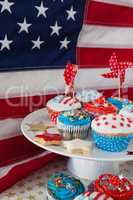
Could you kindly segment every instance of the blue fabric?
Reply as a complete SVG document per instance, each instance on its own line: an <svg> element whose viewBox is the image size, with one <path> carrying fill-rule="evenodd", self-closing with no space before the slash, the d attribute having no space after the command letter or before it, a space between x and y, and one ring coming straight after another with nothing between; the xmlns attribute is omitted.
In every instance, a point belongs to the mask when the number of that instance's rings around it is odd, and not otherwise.
<svg viewBox="0 0 133 200"><path fill-rule="evenodd" d="M78 36L82 26L84 9L85 4L85 0L44 0L40 1L34 0L23 0L11 1L8 2L12 2L15 4L10 7L11 13L5 9L2 13L2 5L0 5L0 22L1 26L0 31L0 41L4 40L6 34L9 41L14 40L10 45L10 49L5 48L0 51L0 71L4 71L33 69L48 68L52 69L57 68L63 68L69 60L71 63L75 63L76 51L76 45ZM37 18L38 11L34 6L40 6L42 1L44 6L48 8L46 12L46 18L41 15ZM21 27L16 23L23 23L25 16L27 24L28 23L33 25L28 28L29 33L23 32L19 33ZM59 36L55 34L51 35L52 30L49 26L54 26L57 20L59 26L62 26L62 28L59 32ZM36 48L32 50L33 44L31 41L37 40L38 36L40 36L40 40L45 42L40 45L40 49ZM72 6L74 11L77 13L74 16L75 20L71 19L67 20L68 16L66 10L70 10ZM64 48L60 49L61 44L60 41L63 41L66 36L67 40L71 41L68 45L67 49ZM0 42L0 50L3 44Z"/></svg>

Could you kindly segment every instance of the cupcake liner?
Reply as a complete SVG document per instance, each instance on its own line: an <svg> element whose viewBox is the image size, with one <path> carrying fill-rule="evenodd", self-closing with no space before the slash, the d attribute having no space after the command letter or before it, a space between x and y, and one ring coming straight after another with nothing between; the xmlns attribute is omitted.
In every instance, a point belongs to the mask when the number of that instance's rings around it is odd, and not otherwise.
<svg viewBox="0 0 133 200"><path fill-rule="evenodd" d="M65 125L61 123L57 122L57 127L59 131L62 135L64 140L68 140L80 138L78 139L84 139L88 137L90 130L90 125L82 126L76 125L78 126Z"/></svg>
<svg viewBox="0 0 133 200"><path fill-rule="evenodd" d="M133 137L133 134L128 136L106 136L93 130L92 132L94 141L95 141L96 145L98 148L106 151L115 152L120 152L126 150L128 147L128 145L130 141Z"/></svg>

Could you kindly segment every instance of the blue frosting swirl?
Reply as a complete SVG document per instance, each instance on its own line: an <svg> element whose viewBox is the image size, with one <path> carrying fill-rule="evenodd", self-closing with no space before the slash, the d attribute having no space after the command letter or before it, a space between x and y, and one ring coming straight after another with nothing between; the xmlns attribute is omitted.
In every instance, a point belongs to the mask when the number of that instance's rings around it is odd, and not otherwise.
<svg viewBox="0 0 133 200"><path fill-rule="evenodd" d="M80 194L82 194L84 191L85 190L83 184L77 179L76 179L73 177L63 173L57 173L53 175L52 175L48 181L47 186L48 192L54 199L59 200L72 200L77 196Z"/></svg>
<svg viewBox="0 0 133 200"><path fill-rule="evenodd" d="M91 123L91 118L87 113L82 111L79 111L75 110L77 111L71 111L63 112L60 116L59 114L58 121L66 125L78 125L82 126L87 125L90 123Z"/></svg>

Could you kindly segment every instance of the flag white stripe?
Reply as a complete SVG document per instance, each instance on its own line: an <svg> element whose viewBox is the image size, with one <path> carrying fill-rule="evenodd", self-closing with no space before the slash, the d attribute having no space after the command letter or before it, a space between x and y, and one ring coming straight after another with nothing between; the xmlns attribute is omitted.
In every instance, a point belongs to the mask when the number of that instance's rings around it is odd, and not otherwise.
<svg viewBox="0 0 133 200"><path fill-rule="evenodd" d="M117 5L121 5L131 7L133 7L133 0L92 0L94 1L106 3L111 4Z"/></svg>
<svg viewBox="0 0 133 200"><path fill-rule="evenodd" d="M5 74L6 80L0 73L0 83L1 81L0 90L0 94L1 98L6 98L6 92L10 90L9 94L8 92L8 97L19 96L28 96L47 94L59 94L60 92L64 92L65 85L63 77L63 69L61 70L31 71L27 71L27 73L23 72L20 72L21 76L18 76L18 72L6 73ZM117 87L117 80L112 81L111 79L108 80L101 77L100 74L107 72L109 69L102 68L98 69L92 68L88 68L84 69L80 69L77 77L75 82L75 86L77 89L88 88L106 89L110 88L112 89ZM132 77L132 69L128 69L130 70L127 70L126 86L133 86ZM14 90L11 91L12 85L14 89ZM7 81L9 78L8 84L7 86ZM51 77L53 78L48 78Z"/></svg>
<svg viewBox="0 0 133 200"><path fill-rule="evenodd" d="M10 138L21 134L20 127L20 123L21 125L22 119L20 118L16 119L10 119L0 120L0 140L7 139L8 137L8 139Z"/></svg>
<svg viewBox="0 0 133 200"><path fill-rule="evenodd" d="M5 176L9 173L9 171L15 167L28 162L36 159L39 158L43 157L49 154L52 154L50 152L46 151L45 152L38 154L40 155L32 156L32 158L25 159L14 164L10 164L10 165L4 167L0 167L0 178L4 177Z"/></svg>
<svg viewBox="0 0 133 200"><path fill-rule="evenodd" d="M91 47L110 48L123 48L121 49L127 48L132 49L133 47L133 28L113 27L93 25L83 25L83 26L78 39L78 43L77 46L80 47Z"/></svg>

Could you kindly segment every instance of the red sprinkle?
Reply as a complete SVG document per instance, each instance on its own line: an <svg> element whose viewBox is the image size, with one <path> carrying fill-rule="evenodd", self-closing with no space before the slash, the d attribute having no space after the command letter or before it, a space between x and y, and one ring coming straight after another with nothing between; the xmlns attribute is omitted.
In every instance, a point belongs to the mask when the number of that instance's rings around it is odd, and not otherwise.
<svg viewBox="0 0 133 200"><path fill-rule="evenodd" d="M125 121L125 119L123 118L121 118L121 121Z"/></svg>
<svg viewBox="0 0 133 200"><path fill-rule="evenodd" d="M127 124L127 127L131 127L131 125L129 124Z"/></svg>
<svg viewBox="0 0 133 200"><path fill-rule="evenodd" d="M114 120L117 120L117 118L115 117L111 118Z"/></svg>
<svg viewBox="0 0 133 200"><path fill-rule="evenodd" d="M108 125L109 123L110 122L105 122L105 125Z"/></svg>
<svg viewBox="0 0 133 200"><path fill-rule="evenodd" d="M103 120L106 120L108 118L104 117L103 116Z"/></svg>
<svg viewBox="0 0 133 200"><path fill-rule="evenodd" d="M102 124L98 123L97 122L97 126L100 126Z"/></svg>
<svg viewBox="0 0 133 200"><path fill-rule="evenodd" d="M122 123L120 123L120 126L123 127L125 125Z"/></svg>
<svg viewBox="0 0 133 200"><path fill-rule="evenodd" d="M114 125L112 125L112 128L118 128Z"/></svg>

